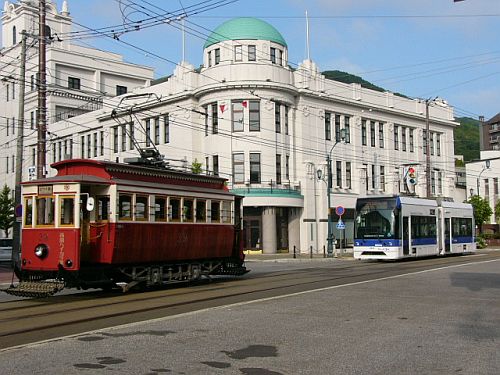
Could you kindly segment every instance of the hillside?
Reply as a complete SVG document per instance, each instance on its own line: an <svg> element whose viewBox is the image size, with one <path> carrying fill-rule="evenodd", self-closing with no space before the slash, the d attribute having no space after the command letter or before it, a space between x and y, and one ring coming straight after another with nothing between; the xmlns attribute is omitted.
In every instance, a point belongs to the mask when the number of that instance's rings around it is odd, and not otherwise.
<svg viewBox="0 0 500 375"><path fill-rule="evenodd" d="M463 117L455 119L461 125L454 129L455 149L455 155L464 155L464 161L466 162L480 157L479 152L479 121L471 118ZM362 77L338 70L328 70L321 73L328 79L334 80L348 84L353 83L361 84L362 87L381 92L385 92L387 90L363 79ZM396 95L407 98L409 98L403 94L395 93Z"/></svg>

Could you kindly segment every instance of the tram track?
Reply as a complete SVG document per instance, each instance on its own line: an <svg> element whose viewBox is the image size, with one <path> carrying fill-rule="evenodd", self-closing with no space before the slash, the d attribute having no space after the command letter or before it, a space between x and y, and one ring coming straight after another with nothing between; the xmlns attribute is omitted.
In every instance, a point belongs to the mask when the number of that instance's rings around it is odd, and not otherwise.
<svg viewBox="0 0 500 375"><path fill-rule="evenodd" d="M75 297L75 295L54 297L48 302L28 300L0 303L0 349L64 335L82 333L90 329L98 329L152 318L175 315L184 312L273 296L366 280L383 277L388 277L440 267L444 265L462 264L471 262L471 257L453 257L451 258L436 258L411 262L383 263L352 263L347 266L334 267L318 265L314 268L306 268L283 272L274 272L258 277L249 277L237 280L221 280L205 285L197 285L188 287L122 295L102 296L97 299L92 296ZM496 259L500 257L495 254L481 259Z"/></svg>

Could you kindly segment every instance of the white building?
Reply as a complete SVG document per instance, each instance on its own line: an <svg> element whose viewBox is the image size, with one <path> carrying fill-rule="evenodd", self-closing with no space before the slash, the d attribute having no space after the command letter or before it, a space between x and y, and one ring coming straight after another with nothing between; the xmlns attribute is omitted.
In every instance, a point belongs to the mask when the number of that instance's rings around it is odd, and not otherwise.
<svg viewBox="0 0 500 375"><path fill-rule="evenodd" d="M155 147L175 166L179 160L187 160L188 167L194 161L201 162L205 173L219 174L229 179L229 188L244 196L244 222L246 230L246 249L261 249L266 253L288 250L323 252L327 236L326 158L331 153L332 165L332 182L331 207L345 206L346 239L352 242L354 205L357 197L375 194L396 194L405 190L403 174L407 165L415 166L417 175L416 195L425 196L425 148L425 102L363 88L358 84L346 84L326 79L312 60L306 60L295 69L290 67L288 59L288 45L280 33L270 24L254 18L239 18L225 22L216 29L206 41L203 53L203 67L198 71L186 62L181 63L167 80L147 88L134 90L134 96L106 100L102 109L53 124L49 161L57 161L65 157L66 145L73 145L72 156L76 157L118 160L137 155L131 139L136 139L142 147ZM453 141L453 109L443 102L429 107L430 115L431 193L435 196L454 196L455 180ZM341 140L341 129L345 129L347 139ZM318 170L322 171L323 180L318 180Z"/></svg>
<svg viewBox="0 0 500 375"><path fill-rule="evenodd" d="M71 28L72 22L66 0L59 13L52 1L48 0L46 21L51 37L47 39L47 102L49 131L48 136L51 141L55 137L49 124L102 108L104 99L131 91L135 88L148 86L153 78L153 68L127 63L120 55L74 44L72 40ZM0 132L2 140L1 157L3 164L3 171L0 184L6 183L12 188L14 181L14 176L19 99L21 39L23 29L27 34L27 55L25 80L25 109L23 177L27 179L27 171L29 166L35 165L38 56L38 44L39 0L22 0L16 3L5 1L1 18L2 22L2 47L0 51ZM63 154L71 154L71 146L67 144Z"/></svg>
<svg viewBox="0 0 500 375"><path fill-rule="evenodd" d="M488 151L480 151L480 160L468 162L466 165L466 174L467 188L466 190L469 198L473 195L479 195L488 201L493 213L490 218L488 223L493 224L498 224L498 218L495 217L495 207L499 199L500 158L500 151L496 150L492 150Z"/></svg>

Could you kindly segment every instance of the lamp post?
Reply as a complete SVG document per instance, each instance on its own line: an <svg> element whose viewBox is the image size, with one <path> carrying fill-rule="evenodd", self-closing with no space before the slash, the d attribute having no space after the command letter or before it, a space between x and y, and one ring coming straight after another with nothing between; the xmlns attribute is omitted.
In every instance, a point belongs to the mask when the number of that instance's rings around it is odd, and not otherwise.
<svg viewBox="0 0 500 375"><path fill-rule="evenodd" d="M346 130L341 128L340 133L340 139L336 139L329 152L326 159L327 165L327 180L325 181L327 186L327 217L328 221L327 230L327 257L332 258L334 250L333 243L334 238L333 233L333 224L331 212L331 191L333 183L332 178L332 160L331 156L333 150L337 144L346 139ZM317 170L317 175L319 180L324 180L321 170Z"/></svg>
<svg viewBox="0 0 500 375"><path fill-rule="evenodd" d="M485 166L483 166L483 168L480 173L477 179L477 187L476 194L479 195L480 187L480 180L482 173L486 170L490 168L490 160L486 160L485 162Z"/></svg>

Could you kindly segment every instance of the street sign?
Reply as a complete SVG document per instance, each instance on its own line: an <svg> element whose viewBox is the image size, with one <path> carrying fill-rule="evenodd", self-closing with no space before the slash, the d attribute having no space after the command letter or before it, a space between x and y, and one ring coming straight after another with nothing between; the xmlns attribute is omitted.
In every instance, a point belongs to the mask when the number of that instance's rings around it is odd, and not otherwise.
<svg viewBox="0 0 500 375"><path fill-rule="evenodd" d="M342 206L337 206L335 210L336 214L341 217L345 212L345 208Z"/></svg>
<svg viewBox="0 0 500 375"><path fill-rule="evenodd" d="M343 219L339 219L339 220L336 225L336 228L339 229L345 229L345 225L343 221L341 220Z"/></svg>

